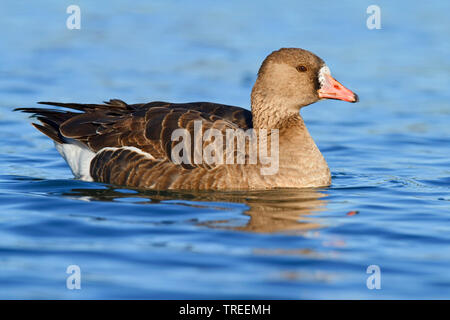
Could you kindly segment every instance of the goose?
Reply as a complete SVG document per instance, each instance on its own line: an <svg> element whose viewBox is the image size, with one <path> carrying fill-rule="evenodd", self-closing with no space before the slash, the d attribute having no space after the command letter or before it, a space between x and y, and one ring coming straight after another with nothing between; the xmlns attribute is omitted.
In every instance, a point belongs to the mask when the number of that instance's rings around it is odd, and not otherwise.
<svg viewBox="0 0 450 320"><path fill-rule="evenodd" d="M208 102L174 103L158 101L136 104L128 104L118 99L112 99L102 104L91 104L48 102L38 103L59 108L18 108L14 110L32 114L39 122L31 124L54 141L55 147L68 164L75 178L86 181L92 181L141 189L170 190L257 190L281 188L312 188L329 186L331 182L330 170L323 156L308 131L299 109L323 99L336 99L354 103L358 101L357 95L332 78L330 70L323 60L309 51L298 48L282 48L267 55L259 70L251 94L251 111L240 107ZM210 153L215 160L230 156L231 162L217 161L203 161L201 151L219 141L218 132L224 136L230 131L239 133L230 137L235 142L242 136L246 145L240 150L219 148ZM268 156L253 160L251 152L263 150L263 145L252 147L259 142L263 142L276 163L273 172L264 174L262 169L268 167ZM208 130L212 135L207 139L203 136L195 138L196 132L200 127L204 133ZM180 136L174 140L174 131L194 135L194 138ZM197 148L189 148L197 143L200 147L200 157ZM174 159L174 149L180 151Z"/></svg>

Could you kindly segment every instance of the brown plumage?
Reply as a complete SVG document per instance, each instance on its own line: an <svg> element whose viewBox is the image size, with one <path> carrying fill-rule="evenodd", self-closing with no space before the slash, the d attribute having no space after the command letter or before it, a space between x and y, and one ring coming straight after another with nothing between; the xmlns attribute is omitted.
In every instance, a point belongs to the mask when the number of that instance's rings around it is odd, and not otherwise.
<svg viewBox="0 0 450 320"><path fill-rule="evenodd" d="M160 189L264 189L282 187L313 187L329 185L331 180L328 166L309 134L299 113L300 108L325 97L356 102L356 96L332 78L323 60L306 50L290 48L278 50L269 55L263 63L252 91L252 111L233 106L204 102L178 104L165 102L152 102L144 104L129 104L116 99L100 104L89 104L46 102L39 103L63 108L65 109L21 108L15 109L34 114L41 123L32 125L54 141L58 150L69 164L76 178L141 188ZM195 162L197 149L192 147L189 156L190 162L178 164L170 157L178 141L172 141L172 135L175 129L184 129L194 138L195 121L201 121L202 132L216 128L225 138L227 130L276 129L279 133L279 168L275 174L261 175L261 168L265 165L259 160L255 163L249 163L250 142L246 141L244 154L233 153L234 164L220 163ZM216 139L200 141L203 150ZM238 157L246 158L246 163L236 164ZM223 147L224 157L230 156ZM195 142L192 138L190 142L194 147Z"/></svg>

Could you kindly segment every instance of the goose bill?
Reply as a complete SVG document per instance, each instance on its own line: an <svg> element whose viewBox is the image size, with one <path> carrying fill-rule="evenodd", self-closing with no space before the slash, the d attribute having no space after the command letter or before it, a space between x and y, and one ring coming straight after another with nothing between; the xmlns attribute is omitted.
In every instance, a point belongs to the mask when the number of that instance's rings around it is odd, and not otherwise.
<svg viewBox="0 0 450 320"><path fill-rule="evenodd" d="M324 99L332 99L341 100L354 103L358 101L358 96L350 90L345 87L330 75L327 74L323 76L325 78L321 88L318 91L319 98Z"/></svg>

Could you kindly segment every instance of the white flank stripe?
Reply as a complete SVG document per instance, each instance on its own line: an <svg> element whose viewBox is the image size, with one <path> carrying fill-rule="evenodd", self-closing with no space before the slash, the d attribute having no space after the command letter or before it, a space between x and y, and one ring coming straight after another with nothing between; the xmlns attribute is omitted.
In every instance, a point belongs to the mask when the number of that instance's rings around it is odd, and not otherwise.
<svg viewBox="0 0 450 320"><path fill-rule="evenodd" d="M138 148L130 146L124 146L120 147L107 147L103 148L96 153L98 154L103 151L110 151L127 150L132 151L144 156L149 159L151 160L155 160L155 158L149 153L145 152Z"/></svg>

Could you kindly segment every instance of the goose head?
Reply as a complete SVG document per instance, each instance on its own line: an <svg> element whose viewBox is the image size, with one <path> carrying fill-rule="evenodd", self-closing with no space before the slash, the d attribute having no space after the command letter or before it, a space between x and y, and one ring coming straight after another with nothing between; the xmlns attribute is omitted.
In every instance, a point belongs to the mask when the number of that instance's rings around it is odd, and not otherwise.
<svg viewBox="0 0 450 320"><path fill-rule="evenodd" d="M278 118L282 118L293 114L297 114L301 108L323 99L332 99L341 100L354 103L358 101L357 95L345 87L331 76L330 70L323 60L316 55L306 50L298 48L282 48L282 49L272 52L263 62L259 70L257 79L252 90L252 110L256 115L257 118L274 118L276 113Z"/></svg>

